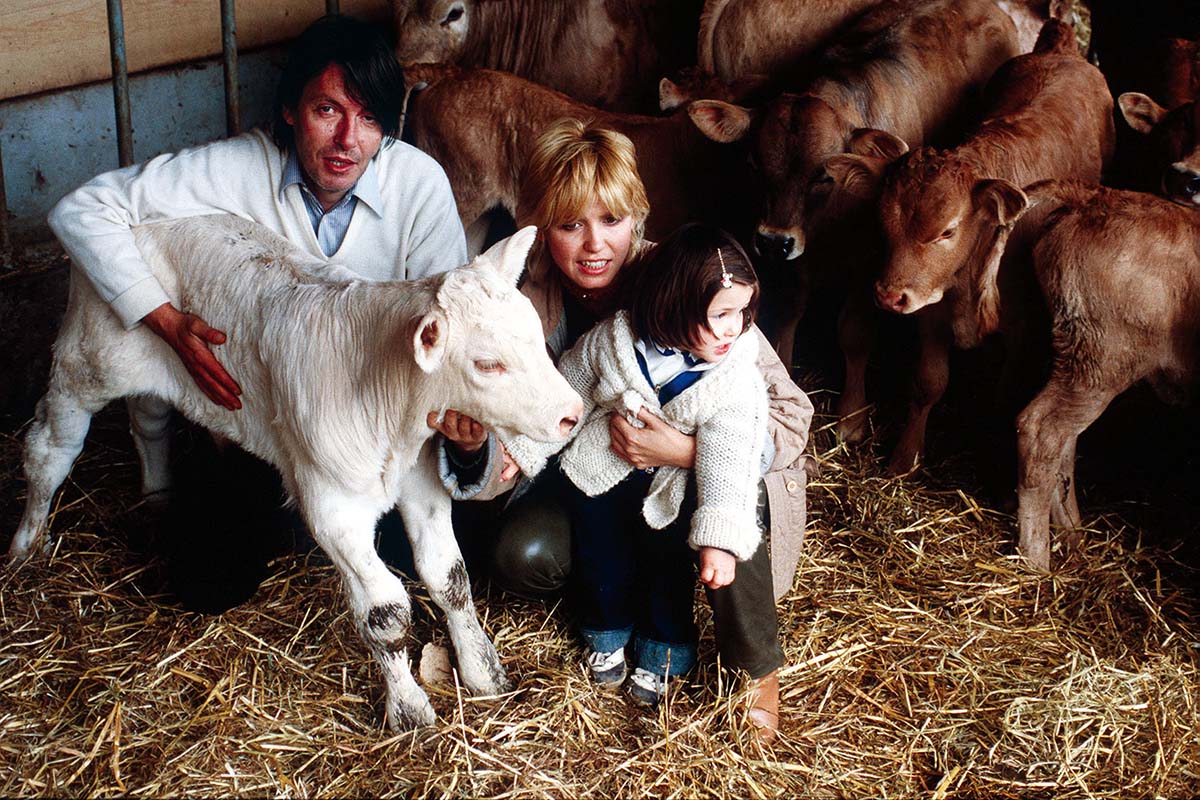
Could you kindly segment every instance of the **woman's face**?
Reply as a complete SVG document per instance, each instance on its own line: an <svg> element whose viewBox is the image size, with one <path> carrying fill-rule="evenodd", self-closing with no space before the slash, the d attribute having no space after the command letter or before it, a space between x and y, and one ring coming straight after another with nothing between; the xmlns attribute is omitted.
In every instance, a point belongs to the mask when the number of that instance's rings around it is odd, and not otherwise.
<svg viewBox="0 0 1200 800"><path fill-rule="evenodd" d="M631 216L616 217L595 197L579 218L549 228L546 233L548 250L552 259L567 280L583 291L597 291L609 287L628 258L632 240L633 220Z"/></svg>

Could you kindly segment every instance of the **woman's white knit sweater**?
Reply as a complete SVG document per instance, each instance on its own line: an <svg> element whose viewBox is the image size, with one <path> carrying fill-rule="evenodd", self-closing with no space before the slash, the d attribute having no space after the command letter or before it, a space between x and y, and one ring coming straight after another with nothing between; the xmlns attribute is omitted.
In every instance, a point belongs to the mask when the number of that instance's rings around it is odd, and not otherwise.
<svg viewBox="0 0 1200 800"><path fill-rule="evenodd" d="M691 521L689 542L693 548L714 547L727 550L743 561L753 555L761 539L756 516L757 488L760 477L760 459L768 418L767 392L756 362L758 343L756 336L739 336L724 359L698 381L663 406L638 364L628 314L623 310L586 333L559 361L559 370L584 400L582 419L559 461L571 481L590 497L605 493L635 469L610 450L608 413L625 413L639 403L684 433L696 435L695 476L698 504ZM676 467L661 467L656 472L642 507L645 520L653 528L662 529L678 516L687 485L688 470ZM536 475L562 444L545 444L521 437L505 443L512 457L528 476Z"/></svg>

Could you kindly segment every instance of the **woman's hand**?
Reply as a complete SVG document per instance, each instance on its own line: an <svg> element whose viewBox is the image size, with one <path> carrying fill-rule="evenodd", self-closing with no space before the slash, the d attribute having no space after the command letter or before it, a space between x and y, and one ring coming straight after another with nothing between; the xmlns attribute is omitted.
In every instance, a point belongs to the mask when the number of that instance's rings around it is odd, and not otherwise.
<svg viewBox="0 0 1200 800"><path fill-rule="evenodd" d="M699 581L710 589L717 589L730 584L734 581L736 570L736 557L724 550L712 547L700 547L699 552Z"/></svg>
<svg viewBox="0 0 1200 800"><path fill-rule="evenodd" d="M432 411L427 414L427 425L442 434L461 454L470 455L478 452L487 440L487 430L479 423L472 418L455 410L446 410L440 423L437 417L437 413Z"/></svg>
<svg viewBox="0 0 1200 800"><path fill-rule="evenodd" d="M638 411L637 419L646 425L642 428L633 427L621 414L613 413L609 416L611 448L616 455L639 469L666 466L672 466L688 469L694 468L696 447L694 437L678 431L652 412L643 407Z"/></svg>

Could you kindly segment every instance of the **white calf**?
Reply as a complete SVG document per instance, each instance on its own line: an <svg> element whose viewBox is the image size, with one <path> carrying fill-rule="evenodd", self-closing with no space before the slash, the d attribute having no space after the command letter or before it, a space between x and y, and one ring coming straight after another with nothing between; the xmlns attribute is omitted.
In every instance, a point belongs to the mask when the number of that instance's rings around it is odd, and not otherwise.
<svg viewBox="0 0 1200 800"><path fill-rule="evenodd" d="M243 387L243 409L231 412L205 399L171 349L143 326L126 331L82 274L72 272L70 300L57 343L50 382L26 441L25 460L28 494L24 517L8 551L11 564L29 557L45 534L49 503L81 450L92 415L114 398L154 397L277 466L316 539L341 574L359 632L382 669L387 689L387 718L393 729L433 723L437 719L425 693L414 683L405 646L412 605L401 583L387 568L374 550L374 525L384 511L395 504L411 539L418 573L447 617L463 681L472 692L492 694L510 686L495 650L475 615L466 572L451 528L450 499L436 476L436 441L426 423L427 412L457 408L506 436L523 433L548 442L566 437L582 405L548 358L539 320L530 303L513 287L535 233L531 227L500 243L466 267L416 282L375 283L358 280L344 268L315 260L264 228L234 217L213 216L145 226L135 230L139 248L173 302L229 334L220 358ZM166 437L134 420L132 430L143 464L144 490L165 487Z"/></svg>

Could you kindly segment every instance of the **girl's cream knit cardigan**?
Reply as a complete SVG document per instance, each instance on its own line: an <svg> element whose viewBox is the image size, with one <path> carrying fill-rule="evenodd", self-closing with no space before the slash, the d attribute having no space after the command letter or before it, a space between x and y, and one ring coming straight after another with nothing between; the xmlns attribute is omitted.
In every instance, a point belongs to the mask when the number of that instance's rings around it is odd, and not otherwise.
<svg viewBox="0 0 1200 800"><path fill-rule="evenodd" d="M690 543L693 548L714 547L727 550L743 561L753 555L761 539L756 516L757 487L760 477L760 459L768 418L767 393L757 363L758 337L741 335L723 360L692 386L662 406L638 364L628 314L622 310L584 335L560 360L558 368L583 399L584 412L559 462L570 480L590 497L600 495L612 488L635 468L610 450L608 413L625 413L641 404L677 429L696 438L695 477L699 503L691 521ZM644 520L653 528L662 529L678 516L687 485L688 469L663 466L656 471L643 505ZM504 443L515 461L529 477L537 474L564 443L547 444L520 437Z"/></svg>

